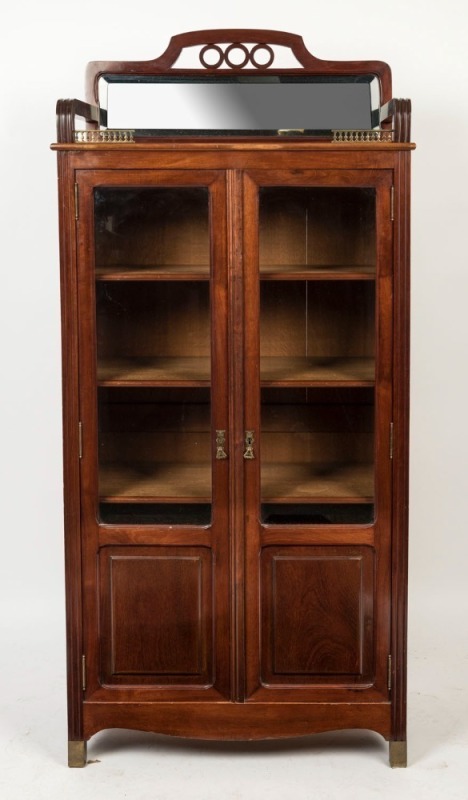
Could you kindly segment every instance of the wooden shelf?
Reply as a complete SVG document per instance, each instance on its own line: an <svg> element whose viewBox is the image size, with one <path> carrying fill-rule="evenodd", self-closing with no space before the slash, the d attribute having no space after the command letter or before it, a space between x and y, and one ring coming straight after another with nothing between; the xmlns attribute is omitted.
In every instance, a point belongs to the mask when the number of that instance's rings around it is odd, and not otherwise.
<svg viewBox="0 0 468 800"><path fill-rule="evenodd" d="M174 503L211 503L211 464L205 463L139 462L141 463L106 463L99 466L99 500L103 503Z"/></svg>
<svg viewBox="0 0 468 800"><path fill-rule="evenodd" d="M116 265L114 266L97 266L95 273L97 281L177 281L210 280L210 265ZM318 265L284 264L280 265L269 265L260 267L260 280L365 280L370 281L375 280L376 274L375 266L363 265L350 266L346 265Z"/></svg>
<svg viewBox="0 0 468 800"><path fill-rule="evenodd" d="M127 265L123 266L118 265L114 266L97 266L95 272L96 280L101 281L181 281L210 280L210 269L209 265L188 265L139 265L131 266Z"/></svg>
<svg viewBox="0 0 468 800"><path fill-rule="evenodd" d="M371 280L375 280L376 274L376 268L372 265L312 265L290 264L282 264L278 265L264 265L260 266L260 280Z"/></svg>
<svg viewBox="0 0 468 800"><path fill-rule="evenodd" d="M374 358L278 357L262 357L261 362L261 385L265 387L297 385L312 385L318 387L347 387L351 386L370 387L374 386ZM103 386L183 386L206 387L210 385L210 359L199 357L155 358L115 358L101 360L98 364L98 385Z"/></svg>
<svg viewBox="0 0 468 800"><path fill-rule="evenodd" d="M99 386L169 386L173 387L182 386L205 387L210 386L210 357L184 357L156 358L116 358L100 360L97 369Z"/></svg>
<svg viewBox="0 0 468 800"><path fill-rule="evenodd" d="M372 464L333 463L328 465L308 463L261 463L262 502L275 503L289 503L293 500L299 500L303 503L373 503L374 468Z"/></svg>
<svg viewBox="0 0 468 800"><path fill-rule="evenodd" d="M268 387L294 384L299 385L308 385L312 384L317 387L362 386L373 386L375 379L375 363L373 358L336 358L314 357L262 357L261 362L261 386Z"/></svg>
<svg viewBox="0 0 468 800"><path fill-rule="evenodd" d="M100 465L99 480L100 502L106 503L211 503L211 467L209 463L161 463L141 462L137 463L109 463ZM275 503L290 503L295 500L305 503L373 503L373 466L366 464L333 464L275 463L262 465L262 502Z"/></svg>

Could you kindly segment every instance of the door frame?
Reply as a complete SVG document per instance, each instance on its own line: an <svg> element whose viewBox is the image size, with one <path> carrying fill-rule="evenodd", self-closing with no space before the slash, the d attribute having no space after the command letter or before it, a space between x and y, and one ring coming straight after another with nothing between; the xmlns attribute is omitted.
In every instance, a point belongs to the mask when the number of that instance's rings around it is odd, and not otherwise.
<svg viewBox="0 0 468 800"><path fill-rule="evenodd" d="M244 462L245 515L246 519L245 586L246 685L245 700L249 702L276 702L288 700L300 702L353 700L357 702L388 701L388 657L391 652L390 633L392 486L390 447L392 413L393 267L393 238L391 204L393 170L389 169L310 169L244 170L244 311L247 322L244 349L244 428L256 431L256 459ZM260 409L260 343L258 319L260 314L259 237L259 189L264 186L285 186L374 188L376 192L376 253L377 261L376 290L375 462L375 522L369 525L320 524L311 526L265 525L260 522L260 466L261 462ZM374 556L373 585L374 614L373 679L360 681L345 680L327 684L319 681L302 685L270 685L262 680L262 616L261 599L264 589L260 575L262 555L265 548L280 545L314 548L337 547L371 548Z"/></svg>
<svg viewBox="0 0 468 800"><path fill-rule="evenodd" d="M173 701L177 700L224 701L231 698L230 674L231 670L230 629L229 518L228 514L229 460L217 460L215 430L226 429L226 448L229 453L227 273L226 208L226 179L224 170L204 169L85 169L75 170L75 183L78 198L77 229L80 418L82 425L81 492L83 595L83 637L86 662L86 681L85 700ZM212 471L212 520L209 526L183 525L130 525L99 523L98 518L97 396L97 348L95 313L95 246L93 192L96 187L206 187L209 191L210 251L212 270L210 282L212 384L211 389ZM124 553L126 545L153 547L155 552L169 545L179 548L181 556L197 547L211 549L211 608L205 608L213 632L214 648L211 657L210 679L201 686L193 685L188 680L185 686L148 684L144 685L107 686L101 681L100 650L101 625L99 555L103 548L121 546Z"/></svg>

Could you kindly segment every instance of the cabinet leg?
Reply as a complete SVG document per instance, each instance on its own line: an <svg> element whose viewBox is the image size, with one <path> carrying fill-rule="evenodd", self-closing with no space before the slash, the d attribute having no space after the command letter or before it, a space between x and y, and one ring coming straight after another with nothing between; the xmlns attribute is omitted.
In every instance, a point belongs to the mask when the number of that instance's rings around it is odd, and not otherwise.
<svg viewBox="0 0 468 800"><path fill-rule="evenodd" d="M68 741L68 767L81 768L86 765L87 753L87 742L83 740L77 741Z"/></svg>
<svg viewBox="0 0 468 800"><path fill-rule="evenodd" d="M389 760L391 768L402 768L407 767L407 744L406 740L402 741L389 741Z"/></svg>

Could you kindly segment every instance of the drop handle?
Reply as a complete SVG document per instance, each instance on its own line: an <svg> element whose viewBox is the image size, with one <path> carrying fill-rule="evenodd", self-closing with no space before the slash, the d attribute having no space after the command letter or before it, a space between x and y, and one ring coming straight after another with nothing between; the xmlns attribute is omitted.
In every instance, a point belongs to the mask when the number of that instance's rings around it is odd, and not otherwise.
<svg viewBox="0 0 468 800"><path fill-rule="evenodd" d="M228 455L225 449L226 430L216 430L216 459L219 460L227 459Z"/></svg>
<svg viewBox="0 0 468 800"><path fill-rule="evenodd" d="M245 430L245 437L244 441L245 449L243 456L245 460L251 460L255 458L254 450L253 447L255 439L253 430Z"/></svg>

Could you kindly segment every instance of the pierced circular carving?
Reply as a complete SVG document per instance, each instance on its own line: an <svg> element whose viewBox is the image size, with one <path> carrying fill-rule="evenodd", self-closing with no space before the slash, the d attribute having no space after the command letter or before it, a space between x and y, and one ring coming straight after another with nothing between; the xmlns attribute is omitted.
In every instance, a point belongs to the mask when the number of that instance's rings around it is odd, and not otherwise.
<svg viewBox="0 0 468 800"><path fill-rule="evenodd" d="M233 69L241 69L249 62L250 58L250 54L246 46L240 43L231 43L226 49L224 55L225 60L229 67ZM244 55L244 60L239 63L232 62L230 58L230 53L234 50L241 50Z"/></svg>
<svg viewBox="0 0 468 800"><path fill-rule="evenodd" d="M201 63L206 69L217 70L224 62L232 69L242 69L250 62L256 69L263 70L268 69L274 61L275 55L271 46L261 43L254 45L250 51L247 46L239 42L233 42L223 50L219 45L213 44L208 44L204 46L200 52L199 57ZM232 58L232 53L237 51L241 53L242 58L237 64ZM205 57L209 54L215 54L217 60L211 64ZM263 62L258 60L257 54L261 54L267 59Z"/></svg>
<svg viewBox="0 0 468 800"><path fill-rule="evenodd" d="M204 46L200 52L199 57L200 61L205 68L210 69L215 69L219 68L225 59L225 55L222 49L218 45L214 44L211 44ZM209 51L214 51L218 56L218 61L215 63L210 63L205 60L205 56Z"/></svg>
<svg viewBox="0 0 468 800"><path fill-rule="evenodd" d="M271 66L273 62L275 57L274 52L270 46L265 44L256 44L252 49L250 53L250 59L253 65L258 69L266 69ZM264 62L258 62L254 55L260 51L265 51L268 55L268 59Z"/></svg>

